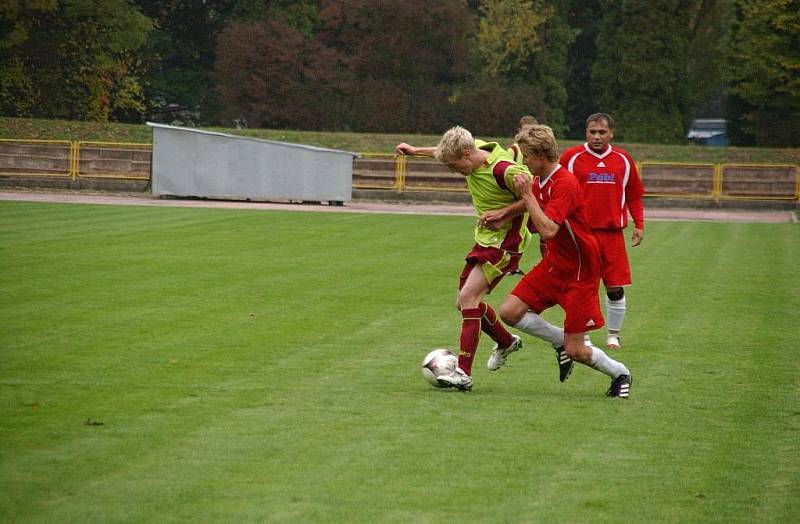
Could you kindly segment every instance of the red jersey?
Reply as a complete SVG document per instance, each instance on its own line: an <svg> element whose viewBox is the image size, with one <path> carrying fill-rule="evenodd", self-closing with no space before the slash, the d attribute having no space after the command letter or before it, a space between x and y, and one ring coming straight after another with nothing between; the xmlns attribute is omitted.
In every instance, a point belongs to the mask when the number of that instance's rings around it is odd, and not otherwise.
<svg viewBox="0 0 800 524"><path fill-rule="evenodd" d="M635 164L627 151L611 145L602 153L597 153L586 144L566 149L560 157L560 163L575 175L580 181L587 207L590 226L594 229L624 229L627 225L627 219L629 210L636 228L644 229L644 210L642 200L644 189Z"/></svg>
<svg viewBox="0 0 800 524"><path fill-rule="evenodd" d="M588 225L585 206L579 182L576 177L561 165L557 166L544 180L537 176L533 179L533 193L545 215L560 226L556 236L546 241L546 251L540 263L545 265L549 272L565 280L581 281L597 278L601 271L600 251L596 240Z"/></svg>

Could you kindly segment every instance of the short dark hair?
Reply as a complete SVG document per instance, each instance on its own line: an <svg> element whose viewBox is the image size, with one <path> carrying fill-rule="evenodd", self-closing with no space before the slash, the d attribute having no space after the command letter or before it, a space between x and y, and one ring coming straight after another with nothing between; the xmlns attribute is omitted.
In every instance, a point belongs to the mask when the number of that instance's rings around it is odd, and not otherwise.
<svg viewBox="0 0 800 524"><path fill-rule="evenodd" d="M524 126L536 125L540 122L532 115L526 115L521 117L518 123L518 129L521 130Z"/></svg>
<svg viewBox="0 0 800 524"><path fill-rule="evenodd" d="M613 118L609 114L605 113L594 113L589 116L586 120L586 128L591 124L589 123L605 120L609 128L613 130L615 125Z"/></svg>

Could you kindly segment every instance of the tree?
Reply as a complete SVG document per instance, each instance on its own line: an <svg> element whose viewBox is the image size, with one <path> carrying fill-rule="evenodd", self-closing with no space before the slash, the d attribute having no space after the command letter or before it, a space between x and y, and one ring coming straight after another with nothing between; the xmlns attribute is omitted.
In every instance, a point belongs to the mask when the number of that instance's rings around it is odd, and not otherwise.
<svg viewBox="0 0 800 524"><path fill-rule="evenodd" d="M3 65L0 81L0 107L5 115L81 119L104 121L113 118L124 118L139 114L144 110L142 93L137 74L138 62L136 54L151 27L150 20L137 11L125 0L74 0L23 2L13 0L5 3L2 13L4 31L0 39L0 55Z"/></svg>
<svg viewBox="0 0 800 524"><path fill-rule="evenodd" d="M183 124L211 123L216 121L220 109L215 86L216 37L231 19L237 0L132 0L140 11L153 20L156 29L150 33L140 55L146 69L142 82L148 103L148 116L153 120L170 122L174 120Z"/></svg>
<svg viewBox="0 0 800 524"><path fill-rule="evenodd" d="M478 97L484 99L484 104L490 104L493 110L484 110L479 127L484 133L507 133L515 128L514 124L522 114L534 114L558 133L563 131L567 94L564 86L567 78L567 50L576 33L567 26L563 2L540 0L488 0L481 3L477 48L481 64L481 74L473 77L460 89L463 94L460 98L467 105ZM494 104L502 100L503 106Z"/></svg>
<svg viewBox="0 0 800 524"><path fill-rule="evenodd" d="M554 13L554 7L545 5L544 0L485 0L481 5L481 16L477 41L479 51L483 57L485 74L490 78L510 77L515 78L528 79L534 55L542 49L542 40L540 33L544 24Z"/></svg>
<svg viewBox="0 0 800 524"><path fill-rule="evenodd" d="M579 32L569 26L568 17L568 5L564 2L553 2L555 7L551 15L545 23L541 36L544 45L542 50L534 56L535 72L535 83L540 86L543 91L544 110L543 115L544 122L552 127L557 134L562 134L566 128L566 116L568 99L567 82L569 74L568 53L570 46Z"/></svg>
<svg viewBox="0 0 800 524"><path fill-rule="evenodd" d="M727 52L727 44L732 26L735 0L703 0L695 3L694 10L690 19L690 45L687 60L687 70L686 79L688 94L688 104L689 112L685 121L693 117L724 117L724 105L726 88Z"/></svg>
<svg viewBox="0 0 800 524"><path fill-rule="evenodd" d="M319 129L341 127L346 115L343 111L344 106L331 101L348 82L338 57L328 49L314 42L306 41L302 33L281 20L256 22L233 22L219 34L216 66L217 88L223 104L222 122L257 127Z"/></svg>
<svg viewBox="0 0 800 524"><path fill-rule="evenodd" d="M750 143L763 146L800 145L800 3L796 0L765 0L753 3L739 0L737 4L737 14L731 41L731 52L729 66L732 131L734 140L739 143Z"/></svg>
<svg viewBox="0 0 800 524"><path fill-rule="evenodd" d="M317 36L319 42L342 57L342 65L347 68L353 82L345 102L349 108L349 124L352 129L367 131L402 131L439 132L450 123L447 118L450 107L448 100L452 85L463 79L466 74L469 38L474 32L474 14L459 1L449 0L432 3L424 0L407 0L403 2L388 0L328 0L322 2L320 13L320 30Z"/></svg>
<svg viewBox="0 0 800 524"><path fill-rule="evenodd" d="M565 85L567 96L565 123L565 132L568 137L582 140L585 136L585 118L595 111L594 92L591 80L591 73L593 64L596 58L596 44L598 27L602 17L601 0L565 0L564 5L567 15L567 23L576 33L575 38L568 49L567 66L568 70Z"/></svg>
<svg viewBox="0 0 800 524"><path fill-rule="evenodd" d="M686 84L687 63L686 59L690 43L689 22L692 0L633 0L622 2L603 0L602 7L605 14L600 25L597 42L597 57L592 70L592 82L597 110L612 114L621 125L616 133L618 138L631 141L654 142L679 142L683 140L685 127L684 115L688 113L688 102Z"/></svg>
<svg viewBox="0 0 800 524"><path fill-rule="evenodd" d="M275 19L279 19L294 29L300 32L307 41L314 37L319 21L320 4L319 0L237 0L233 12L233 19L246 22L266 22Z"/></svg>

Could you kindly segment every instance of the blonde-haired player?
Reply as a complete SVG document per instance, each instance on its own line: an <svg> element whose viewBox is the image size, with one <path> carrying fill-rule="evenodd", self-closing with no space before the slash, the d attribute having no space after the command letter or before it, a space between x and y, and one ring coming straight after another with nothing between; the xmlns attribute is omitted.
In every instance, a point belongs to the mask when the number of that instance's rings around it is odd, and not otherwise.
<svg viewBox="0 0 800 524"><path fill-rule="evenodd" d="M541 311L558 304L565 310L564 335L565 352L568 357L610 376L612 380L607 396L628 398L632 381L629 369L597 347L584 345L584 333L604 326L598 298L598 290L602 267L598 244L588 225L580 184L574 175L558 163L558 146L552 131L548 126L536 125L524 128L515 138L524 156L524 161L534 177L515 176L514 183L537 230L547 245L544 257L532 270L527 273L501 305L500 314L504 322L525 332L534 333L541 329Z"/></svg>
<svg viewBox="0 0 800 524"><path fill-rule="evenodd" d="M459 366L451 375L438 379L442 385L469 391L473 386L472 365L482 330L495 341L495 352L511 353L522 346L521 339L507 330L499 320L493 308L483 300L506 274L518 268L519 260L531 237L526 225L527 214L521 214L493 229L488 228L481 217L488 212L506 207L519 200L520 194L514 183L515 177L532 178L527 168L514 162L510 153L498 144L475 139L470 132L462 127L456 126L444 133L437 147L416 147L402 142L396 148L396 154L433 156L453 171L464 175L479 220L474 230L475 245L466 256L466 261L460 277L457 304L462 316L459 343Z"/></svg>

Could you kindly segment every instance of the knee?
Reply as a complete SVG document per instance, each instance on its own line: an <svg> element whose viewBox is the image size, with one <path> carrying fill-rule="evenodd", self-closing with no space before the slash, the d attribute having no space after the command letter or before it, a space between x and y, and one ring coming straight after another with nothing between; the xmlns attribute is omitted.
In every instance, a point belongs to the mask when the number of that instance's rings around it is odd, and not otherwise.
<svg viewBox="0 0 800 524"><path fill-rule="evenodd" d="M606 291L608 299L612 301L617 301L621 300L624 296L624 288L620 287L616 287L612 288L608 288Z"/></svg>
<svg viewBox="0 0 800 524"><path fill-rule="evenodd" d="M583 337L578 340L571 340L568 338L565 339L565 353L573 360L586 364L590 363L592 350L584 344Z"/></svg>
<svg viewBox="0 0 800 524"><path fill-rule="evenodd" d="M498 312L500 317L504 323L511 326L515 325L519 322L521 318L525 311L520 311L515 307L507 302L503 302L500 307Z"/></svg>

